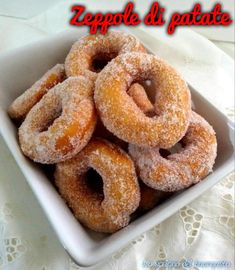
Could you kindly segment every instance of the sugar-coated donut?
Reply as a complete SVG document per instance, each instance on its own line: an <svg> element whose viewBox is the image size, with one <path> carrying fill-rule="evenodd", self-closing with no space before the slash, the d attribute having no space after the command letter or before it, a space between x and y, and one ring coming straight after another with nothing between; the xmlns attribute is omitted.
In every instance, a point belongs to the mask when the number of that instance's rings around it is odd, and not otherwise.
<svg viewBox="0 0 235 270"><path fill-rule="evenodd" d="M164 158L160 155L159 148L149 148L139 147L135 145L129 145L129 152L135 163L139 176L145 184L153 188L164 191L177 191L188 187L199 182L212 171L212 168L216 157L217 149L217 143L215 133L213 129L206 120L194 112L192 112L190 124L186 134L181 141L182 149L177 153L171 154Z"/></svg>
<svg viewBox="0 0 235 270"><path fill-rule="evenodd" d="M117 144L112 140L114 136L114 135L106 129L101 120L98 118L95 131L94 132L94 137L98 137L99 138L104 139L112 143Z"/></svg>
<svg viewBox="0 0 235 270"><path fill-rule="evenodd" d="M114 135L109 131L106 128L100 120L99 118L96 125L96 128L94 132L93 137L97 137L103 139L104 139L116 145L122 149L122 150L127 151L128 151L128 143L120 139Z"/></svg>
<svg viewBox="0 0 235 270"><path fill-rule="evenodd" d="M70 158L78 153L88 142L94 130L96 123L96 113L93 99L94 83L91 81L83 77L73 77L65 80L64 82L57 85L46 94L29 112L19 129L19 139L21 148L24 154L33 160L40 163L56 163Z"/></svg>
<svg viewBox="0 0 235 270"><path fill-rule="evenodd" d="M61 82L65 79L65 74L64 65L62 64L58 64L44 74L41 79L36 82L13 102L10 106L8 110L9 116L13 119L19 120L23 120L27 114L36 103L53 87L57 84Z"/></svg>
<svg viewBox="0 0 235 270"><path fill-rule="evenodd" d="M191 99L189 90L186 83L176 71L162 60L153 55L142 53L127 53L118 56L114 59L100 72L96 81L95 94L95 103L102 121L108 130L124 141L142 146L157 146L163 148L170 148L180 140L184 135L187 129L189 122L191 107ZM145 81L143 80L151 80L155 88L155 102L154 106L156 114L156 117L149 117L140 109L127 92L133 82Z"/></svg>
<svg viewBox="0 0 235 270"><path fill-rule="evenodd" d="M171 195L171 193L165 192L159 190L153 189L146 185L140 180L140 192L141 196L140 203L138 209L138 211L143 212L153 209L154 207L160 203L165 199Z"/></svg>
<svg viewBox="0 0 235 270"><path fill-rule="evenodd" d="M110 233L114 232L127 225L130 219L130 215L135 211L139 204L140 196L139 187L133 162L125 152L115 145L101 139L92 139L84 149L73 158L64 162L56 164L55 181L61 195L73 211L78 220L87 227L96 231ZM94 168L102 178L103 184L103 190L100 194L93 190L87 185L86 174L89 168ZM98 181L94 177L92 181Z"/></svg>
<svg viewBox="0 0 235 270"><path fill-rule="evenodd" d="M73 76L84 75L94 79L97 77L97 72L99 72L106 63L118 55L128 52L144 52L146 51L143 45L132 35L117 31L110 31L105 35L99 34L86 36L77 41L72 47L66 59L65 64L65 68L67 76Z"/></svg>

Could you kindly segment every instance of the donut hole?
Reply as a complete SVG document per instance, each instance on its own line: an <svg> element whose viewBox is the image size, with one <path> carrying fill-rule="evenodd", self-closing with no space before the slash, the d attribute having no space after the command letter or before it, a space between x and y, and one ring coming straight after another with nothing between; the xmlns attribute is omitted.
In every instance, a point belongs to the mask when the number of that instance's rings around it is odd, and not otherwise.
<svg viewBox="0 0 235 270"><path fill-rule="evenodd" d="M93 59L92 58L91 69L92 71L98 73L114 58L118 55L116 52L112 52L110 53L102 53L95 55Z"/></svg>
<svg viewBox="0 0 235 270"><path fill-rule="evenodd" d="M46 118L42 126L41 127L40 132L44 132L48 131L49 127L52 126L56 119L59 118L62 114L62 107L56 112L54 113L56 114L52 114Z"/></svg>
<svg viewBox="0 0 235 270"><path fill-rule="evenodd" d="M169 150L171 154L175 154L181 152L183 150L184 146L182 141L180 141L177 143L171 148Z"/></svg>
<svg viewBox="0 0 235 270"><path fill-rule="evenodd" d="M160 149L159 152L161 156L161 157L166 158L170 155L171 155L171 152L169 150L165 149Z"/></svg>
<svg viewBox="0 0 235 270"><path fill-rule="evenodd" d="M141 82L139 82L143 87L145 90L147 96L150 102L153 104L155 103L155 100L156 96L155 98L154 84L152 80L148 79L146 80L145 80Z"/></svg>
<svg viewBox="0 0 235 270"><path fill-rule="evenodd" d="M182 141L179 142L174 145L174 146L169 149L160 149L159 151L160 155L164 158L166 158L170 155L178 153L182 151L184 147L184 145Z"/></svg>
<svg viewBox="0 0 235 270"><path fill-rule="evenodd" d="M87 187L93 192L97 193L104 196L103 191L103 182L102 178L98 172L94 169L92 168L88 168L90 169L86 172L85 177Z"/></svg>
<svg viewBox="0 0 235 270"><path fill-rule="evenodd" d="M127 91L127 94L132 98L135 103L146 116L151 118L156 116L156 111L155 113L154 105L150 93L147 86L152 84L151 80L142 81L134 80Z"/></svg>

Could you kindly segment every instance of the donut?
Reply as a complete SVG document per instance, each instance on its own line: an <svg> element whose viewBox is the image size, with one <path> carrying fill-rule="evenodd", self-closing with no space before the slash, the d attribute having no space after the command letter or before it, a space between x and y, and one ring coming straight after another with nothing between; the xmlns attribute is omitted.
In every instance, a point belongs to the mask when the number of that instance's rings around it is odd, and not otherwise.
<svg viewBox="0 0 235 270"><path fill-rule="evenodd" d="M144 87L137 83L133 83L128 91L128 93L132 98L140 109L147 115L152 116L155 114L153 105L152 105L147 96ZM120 139L106 129L102 122L103 121L98 120L97 122L96 129L94 133L94 136L102 138L107 140L117 145L125 151L129 150L128 149L128 143Z"/></svg>
<svg viewBox="0 0 235 270"><path fill-rule="evenodd" d="M162 157L159 148L141 147L134 145L129 145L129 153L135 163L137 170L139 176L145 184L152 188L168 192L171 192L181 190L199 182L211 172L217 153L217 142L214 130L206 120L195 112L192 112L191 115L189 128L181 141L182 149L175 153L169 154L168 156Z"/></svg>
<svg viewBox="0 0 235 270"><path fill-rule="evenodd" d="M167 192L164 192L159 190L153 189L146 185L140 180L139 179L140 187L140 192L141 196L140 203L138 209L139 212L144 212L148 211L152 209L157 205L167 198L170 197L171 193Z"/></svg>
<svg viewBox="0 0 235 270"><path fill-rule="evenodd" d="M99 34L86 36L77 41L72 47L65 61L65 68L67 76L73 76L84 75L89 77L95 80L98 72L112 59L118 55L128 52L144 52L146 51L143 45L133 36L122 32L116 31L111 31L105 35Z"/></svg>
<svg viewBox="0 0 235 270"><path fill-rule="evenodd" d="M101 138L106 140L116 145L120 148L125 151L128 151L128 143L124 141L123 141L114 135L109 131L106 128L100 120L99 118L97 121L96 128L93 135L95 137Z"/></svg>
<svg viewBox="0 0 235 270"><path fill-rule="evenodd" d="M23 120L34 105L52 88L57 84L61 82L65 79L65 74L64 65L62 64L57 64L43 75L42 78L35 83L21 95L13 101L13 102L9 107L8 111L9 115L11 118L19 121Z"/></svg>
<svg viewBox="0 0 235 270"><path fill-rule="evenodd" d="M83 77L75 77L67 79L63 82L57 85L46 94L29 112L19 129L19 140L21 148L24 154L36 162L49 164L63 161L76 155L89 141L93 133L96 123L96 118L97 118L93 99L94 83L91 81Z"/></svg>
<svg viewBox="0 0 235 270"><path fill-rule="evenodd" d="M95 84L95 93L94 97L97 109L101 119L108 130L121 139L130 143L141 146L150 147L170 148L180 140L185 134L188 127L191 109L191 99L190 92L186 83L176 71L176 70L154 55L133 52L120 55L111 61L99 74ZM150 118L140 109L127 92L133 82L140 82L150 79L154 86L155 96L155 103L154 105L156 116Z"/></svg>
<svg viewBox="0 0 235 270"><path fill-rule="evenodd" d="M133 162L125 152L115 145L105 140L97 138L93 138L83 150L71 159L57 164L55 172L55 183L60 193L74 213L75 216L82 224L91 229L99 232L112 233L127 225L130 219L130 215L136 210L139 204L140 196L139 187ZM94 169L102 177L103 187L100 193L93 189L87 184L87 174L90 168ZM98 180L93 176L90 180L94 183Z"/></svg>
<svg viewBox="0 0 235 270"><path fill-rule="evenodd" d="M137 83L135 83L131 85L127 92L132 98L136 104L146 115L150 117L156 115L154 110L154 106L153 105L148 98L148 97L143 86Z"/></svg>

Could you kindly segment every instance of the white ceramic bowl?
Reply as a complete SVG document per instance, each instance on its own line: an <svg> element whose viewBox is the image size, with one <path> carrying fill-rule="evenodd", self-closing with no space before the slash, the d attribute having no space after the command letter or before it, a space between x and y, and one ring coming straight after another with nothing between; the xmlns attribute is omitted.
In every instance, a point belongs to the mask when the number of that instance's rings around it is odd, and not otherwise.
<svg viewBox="0 0 235 270"><path fill-rule="evenodd" d="M213 173L208 176L200 183L174 196L143 216L134 221L127 227L112 235L105 235L91 232L80 225L46 176L41 167L24 157L21 152L18 143L17 129L7 115L7 109L10 103L26 89L30 86L46 71L57 63L63 63L66 56L73 42L85 34L82 30L63 33L19 49L0 55L0 131L8 146L34 193L64 247L75 261L80 265L85 266L93 265L100 262L105 258L142 233L161 222L185 205L196 198L213 185L233 169L233 164L234 144L231 139L234 138L234 130L229 120L210 103L193 89L191 89L192 97L196 111L208 120L213 126L217 134L218 144L218 156L216 160Z"/></svg>

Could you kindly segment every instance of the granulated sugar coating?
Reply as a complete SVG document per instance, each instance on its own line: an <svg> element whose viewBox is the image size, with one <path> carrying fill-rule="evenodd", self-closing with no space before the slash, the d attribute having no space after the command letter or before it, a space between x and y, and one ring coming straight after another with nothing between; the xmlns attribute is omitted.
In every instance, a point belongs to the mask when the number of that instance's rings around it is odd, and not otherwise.
<svg viewBox="0 0 235 270"><path fill-rule="evenodd" d="M129 223L130 216L138 207L140 199L140 193L134 166L133 162L127 154L115 145L100 139L92 139L84 149L73 158L64 162L57 164L55 175L55 182L62 196L72 209L76 217L86 226L96 231L110 233L114 232L125 226ZM94 168L102 177L103 185L103 194L96 193L86 184L86 173L90 168ZM96 181L96 179L91 180Z"/></svg>
<svg viewBox="0 0 235 270"><path fill-rule="evenodd" d="M159 152L159 148L146 148L133 145L129 145L129 152L135 163L139 176L145 184L153 188L164 191L177 191L188 187L200 181L212 171L217 152L217 143L215 133L213 129L206 120L194 112L192 112L190 124L186 134L182 140L183 147L178 153L172 154L163 159Z"/></svg>
<svg viewBox="0 0 235 270"><path fill-rule="evenodd" d="M105 35L98 34L96 35L90 35L82 38L73 45L66 59L65 64L65 68L67 76L72 76L85 75L92 79L96 79L97 75L96 71L93 66L93 60L100 60L108 62L109 61L118 55L128 52L144 52L146 51L144 47L134 36L127 34L123 32L115 31L111 31Z"/></svg>
<svg viewBox="0 0 235 270"><path fill-rule="evenodd" d="M65 74L64 65L62 64L58 64L54 66L54 67L44 74L42 78L36 82L10 105L8 112L9 114L12 119L23 120L34 105L52 88L57 84L61 82L65 79Z"/></svg>
<svg viewBox="0 0 235 270"><path fill-rule="evenodd" d="M63 83L57 85L46 94L30 111L19 129L19 139L21 148L24 154L36 162L45 163L56 163L70 158L76 154L87 144L93 133L96 123L96 113L93 99L94 83L91 81L83 77L75 77L66 79Z"/></svg>
<svg viewBox="0 0 235 270"><path fill-rule="evenodd" d="M188 127L191 108L191 101L190 92L185 82L176 71L176 70L157 57L149 54L141 53L127 53L118 56L114 59L100 72L96 81L95 94L95 103L101 118L105 126L118 137L128 142L142 146L157 146L163 148L170 148L180 140L184 135ZM128 89L134 81L143 81L148 79L152 81L156 92L154 108L157 116L152 118L148 118L127 93Z"/></svg>

